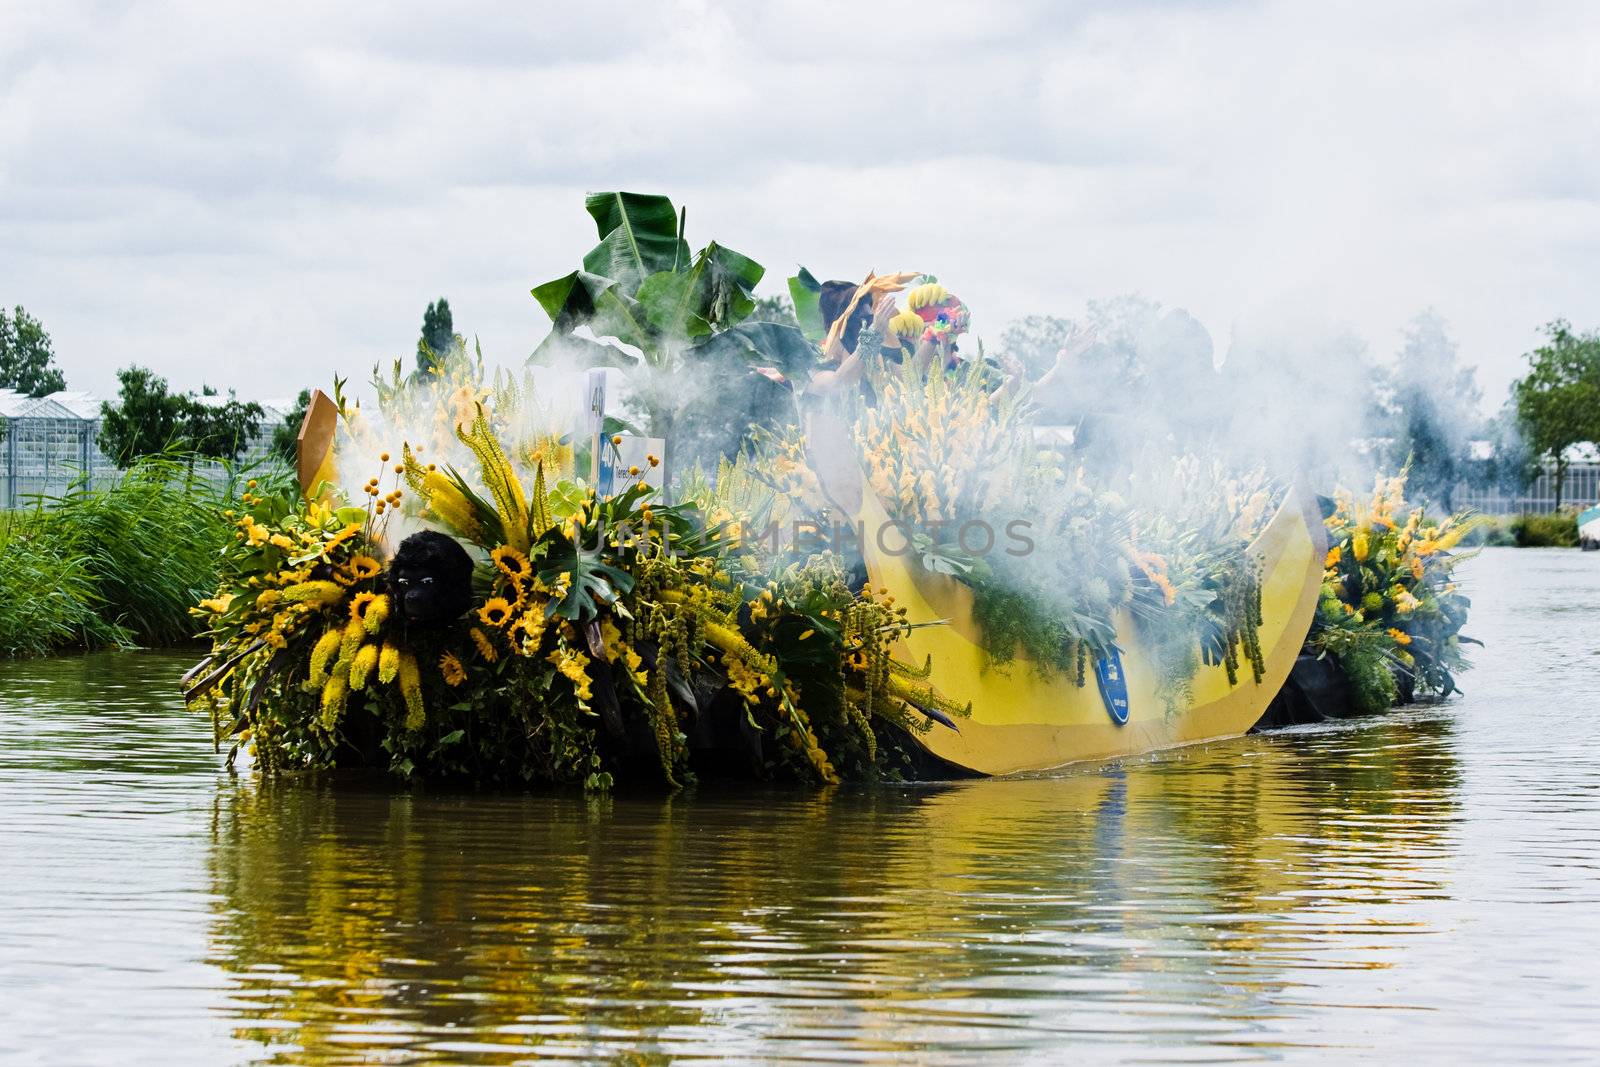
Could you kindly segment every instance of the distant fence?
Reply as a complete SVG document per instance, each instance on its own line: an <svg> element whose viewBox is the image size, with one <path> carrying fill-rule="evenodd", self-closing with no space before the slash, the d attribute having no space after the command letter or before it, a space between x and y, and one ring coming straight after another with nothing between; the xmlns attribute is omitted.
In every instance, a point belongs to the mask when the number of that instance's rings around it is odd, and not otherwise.
<svg viewBox="0 0 1600 1067"><path fill-rule="evenodd" d="M1556 511L1555 476L1552 468L1547 467L1530 485L1520 492L1508 493L1494 489L1462 487L1457 490L1452 503L1458 508L1471 508L1485 514L1498 515L1530 513L1535 515ZM1561 502L1563 508L1583 508L1600 502L1600 463L1574 463L1569 464L1563 487Z"/></svg>

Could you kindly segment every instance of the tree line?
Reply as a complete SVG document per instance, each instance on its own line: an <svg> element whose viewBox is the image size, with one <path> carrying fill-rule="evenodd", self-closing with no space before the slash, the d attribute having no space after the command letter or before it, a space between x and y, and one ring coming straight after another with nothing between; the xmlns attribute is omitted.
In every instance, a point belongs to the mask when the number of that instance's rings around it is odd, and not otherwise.
<svg viewBox="0 0 1600 1067"><path fill-rule="evenodd" d="M1091 302L1081 320L1033 315L1007 325L997 346L1035 379L1050 372L1058 351L1077 330L1093 329L1096 340L1062 376L1065 385L1043 399L1047 414L1077 422L1085 448L1119 446L1116 427L1147 426L1158 410L1202 413L1162 427L1177 436L1203 428L1222 435L1237 429L1205 416L1225 414L1237 405L1236 383L1253 376L1257 388L1310 389L1328 397L1332 413L1360 404L1361 425L1331 425L1342 440L1365 439L1388 468L1410 462L1412 488L1446 509L1458 484L1522 489L1548 464L1554 473L1558 506L1574 447L1600 444L1600 330L1579 331L1563 319L1544 326L1544 343L1525 354L1526 368L1497 414L1484 419L1474 371L1462 365L1444 319L1427 310L1408 323L1393 367L1373 367L1354 338L1301 349L1293 338L1236 339L1220 374L1212 373L1211 337L1191 315L1135 295ZM118 398L102 404L100 446L122 468L149 454L178 452L235 461L263 431L266 414L260 404L205 386L198 392L177 393L150 368L131 366L118 371ZM9 314L0 307L0 387L40 397L66 388L48 332L37 318L18 305ZM426 307L415 350L416 375L425 375L457 339L449 302L443 297ZM301 391L296 410L271 428L271 453L292 461L298 429L311 394ZM793 318L785 299L761 300L756 318L778 321ZM1489 442L1488 456L1473 454L1474 441Z"/></svg>

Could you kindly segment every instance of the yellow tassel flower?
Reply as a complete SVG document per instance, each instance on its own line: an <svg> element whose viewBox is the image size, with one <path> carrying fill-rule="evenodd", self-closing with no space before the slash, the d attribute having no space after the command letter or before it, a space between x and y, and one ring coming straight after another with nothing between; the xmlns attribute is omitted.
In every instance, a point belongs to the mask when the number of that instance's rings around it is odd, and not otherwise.
<svg viewBox="0 0 1600 1067"><path fill-rule="evenodd" d="M380 682L384 684L392 684L397 678L399 666L399 648L391 642L384 642L379 656L378 667L378 677Z"/></svg>
<svg viewBox="0 0 1600 1067"><path fill-rule="evenodd" d="M400 687L407 709L405 727L412 731L420 730L425 723L425 710L421 688L420 671L414 654L403 649L398 656L398 678Z"/></svg>
<svg viewBox="0 0 1600 1067"><path fill-rule="evenodd" d="M320 687L325 684L333 657L340 647L342 635L338 628L331 628L320 638L313 648L310 658L308 681L311 685Z"/></svg>
<svg viewBox="0 0 1600 1067"><path fill-rule="evenodd" d="M374 644L366 644L361 647L351 662L349 672L349 685L351 690L359 691L364 689L373 671L377 666L380 655L380 648Z"/></svg>

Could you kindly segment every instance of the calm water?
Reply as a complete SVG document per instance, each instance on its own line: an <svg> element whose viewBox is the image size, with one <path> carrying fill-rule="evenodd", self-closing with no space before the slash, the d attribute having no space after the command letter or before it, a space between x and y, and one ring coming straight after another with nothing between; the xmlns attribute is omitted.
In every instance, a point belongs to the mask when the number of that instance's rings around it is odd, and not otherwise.
<svg viewBox="0 0 1600 1067"><path fill-rule="evenodd" d="M969 1061L981 1053L1013 1063L1064 1060L1594 1060L1600 1024L1600 556L1492 549L1468 573L1478 605L1470 632L1486 641L1464 699L1351 725L1250 738L1057 777L903 789L702 793L675 799L397 795L230 777L210 748L208 722L179 709L171 695L184 660L166 655L107 655L0 666L0 1061L24 1063L510 1063L531 1058Z"/></svg>

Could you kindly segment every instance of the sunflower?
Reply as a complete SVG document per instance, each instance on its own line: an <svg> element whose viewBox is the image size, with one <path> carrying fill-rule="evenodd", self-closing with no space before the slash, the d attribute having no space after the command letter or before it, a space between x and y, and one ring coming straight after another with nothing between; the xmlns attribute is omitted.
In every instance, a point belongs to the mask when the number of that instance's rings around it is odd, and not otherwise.
<svg viewBox="0 0 1600 1067"><path fill-rule="evenodd" d="M368 611L377 603L380 598L378 594L370 592L362 592L355 595L350 602L350 619L366 624Z"/></svg>
<svg viewBox="0 0 1600 1067"><path fill-rule="evenodd" d="M465 683L467 679L466 671L460 659L452 652L447 651L440 656L439 663L439 668L446 684L452 687L458 687Z"/></svg>
<svg viewBox="0 0 1600 1067"><path fill-rule="evenodd" d="M498 660L498 651L483 630L477 627L472 627L469 631L469 635L481 657L487 662L492 664Z"/></svg>
<svg viewBox="0 0 1600 1067"><path fill-rule="evenodd" d="M485 625L497 628L503 627L510 618L512 613L512 605L502 597L492 597L478 611L478 616Z"/></svg>
<svg viewBox="0 0 1600 1067"><path fill-rule="evenodd" d="M364 554L358 554L350 559L346 565L350 572L356 580L365 580L377 577L382 572L382 566L375 558Z"/></svg>
<svg viewBox="0 0 1600 1067"><path fill-rule="evenodd" d="M345 542L359 534L362 530L361 524L350 523L324 542L323 547L324 556L332 552Z"/></svg>
<svg viewBox="0 0 1600 1067"><path fill-rule="evenodd" d="M526 555L511 545L502 545L491 551L490 558L497 570L515 583L524 582L532 573L532 564Z"/></svg>

